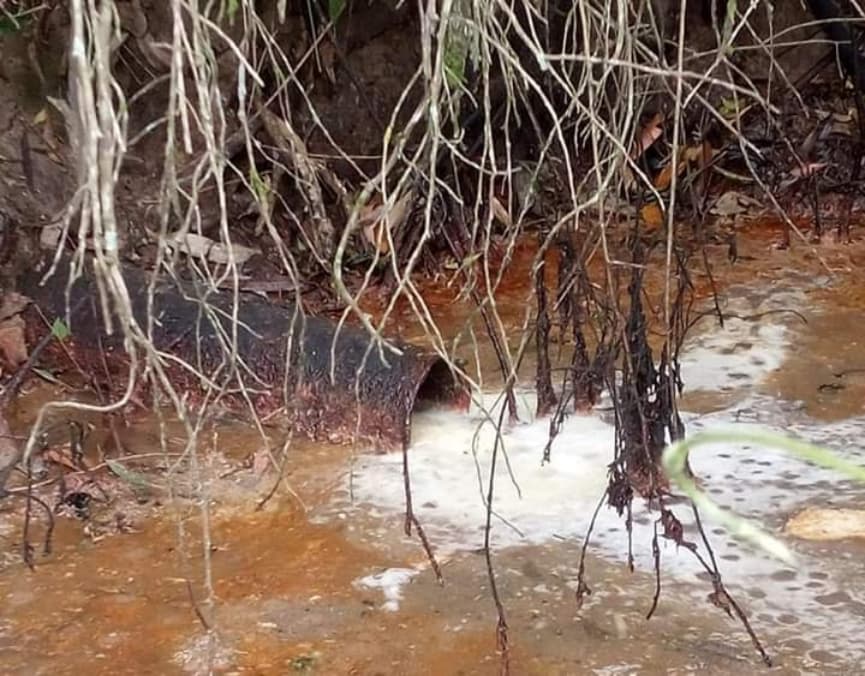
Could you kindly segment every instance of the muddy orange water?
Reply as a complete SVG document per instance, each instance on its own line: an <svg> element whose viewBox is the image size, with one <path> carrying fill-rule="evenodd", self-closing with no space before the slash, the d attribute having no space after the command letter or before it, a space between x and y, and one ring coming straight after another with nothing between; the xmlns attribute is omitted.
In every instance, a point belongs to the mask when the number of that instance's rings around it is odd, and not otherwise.
<svg viewBox="0 0 865 676"><path fill-rule="evenodd" d="M293 674L496 674L503 664L496 638L496 617L484 557L469 547L452 546L439 549L445 583L439 586L415 537L405 536L402 517L384 503L351 510L352 471L362 458L360 451L293 440L284 459L283 479L273 492L276 472L263 469L260 432L244 421L221 421L203 429L194 455L181 458L185 445L181 426L169 420L161 434L157 419L137 414L128 426L116 420L125 453L111 474L101 463L116 452L104 419L78 417L89 431L84 449L102 493L107 502L93 501L89 520L58 514L51 555L41 551L45 520L34 508L30 537L35 549L33 571L21 563L22 491L0 502L0 672L7 674ZM507 618L511 674L611 674L760 673L763 668L743 627L706 600L711 587L663 576L660 604L652 620L645 620L656 585L651 566L628 572L624 551L617 557L590 547L586 565L593 594L577 609L573 589L581 542L577 537L553 537L523 545L510 544L495 551L494 566ZM733 295L783 278L790 289L807 288L797 310L806 321L788 318L782 364L751 385L751 396L796 404L812 420L830 423L864 415L865 359L859 346L864 300L860 262L865 262L865 246L827 243L813 249L773 250L771 233L757 233L741 250L755 259L715 267L719 285ZM769 673L859 673L865 654L816 641L794 609L769 612L757 604L767 591L754 586L731 589L750 615L755 630L776 664ZM796 588L815 589L819 607L854 618L865 605L865 585L848 573L865 553L859 542L808 545L805 553L825 563L829 573L809 573ZM684 407L706 416L742 399L737 370L725 381L686 391ZM39 406L48 400L84 396L53 385L33 385L14 407L12 423L17 434L26 434ZM509 330L519 327L525 307L525 285L509 279L498 300ZM436 316L453 329L466 319L465 304L455 304L445 286L431 290ZM48 442L62 455L68 414L57 414ZM844 590L822 590L823 581L834 569L847 576ZM37 485L35 493L53 506L58 485ZM790 575L780 570L767 575L767 584L792 586ZM266 427L270 447L279 448L285 433L277 427ZM534 251L528 244L516 254L523 276ZM865 502L865 490L845 492L846 503ZM772 357L751 349L745 365ZM743 565L728 550L721 567ZM402 307L397 314L407 335L413 332ZM791 508L779 504L776 525L781 525ZM771 332L736 344L771 340ZM714 329L710 322L698 329L709 336ZM707 357L702 372L713 369Z"/></svg>

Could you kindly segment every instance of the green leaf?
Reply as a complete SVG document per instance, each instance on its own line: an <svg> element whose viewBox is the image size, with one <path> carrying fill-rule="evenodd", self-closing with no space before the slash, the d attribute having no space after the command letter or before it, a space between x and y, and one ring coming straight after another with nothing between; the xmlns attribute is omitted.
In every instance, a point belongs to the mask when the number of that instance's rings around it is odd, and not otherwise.
<svg viewBox="0 0 865 676"><path fill-rule="evenodd" d="M345 9L345 0L328 0L328 11L330 19L334 24Z"/></svg>
<svg viewBox="0 0 865 676"><path fill-rule="evenodd" d="M64 385L64 383L48 371L37 367L33 367L33 371L36 375L45 380L55 385Z"/></svg>
<svg viewBox="0 0 865 676"><path fill-rule="evenodd" d="M232 23L236 14L240 7L239 0L228 0L227 4L228 8L227 10L229 18L229 22Z"/></svg>
<svg viewBox="0 0 865 676"><path fill-rule="evenodd" d="M255 167L252 167L250 171L250 183L255 196L258 202L262 204L265 204L270 196L271 190L269 182L260 175Z"/></svg>
<svg viewBox="0 0 865 676"><path fill-rule="evenodd" d="M217 16L217 21L222 22L227 15L229 25L233 25L235 17L240 6L239 0L221 0Z"/></svg>
<svg viewBox="0 0 865 676"><path fill-rule="evenodd" d="M450 86L455 88L464 83L465 60L460 55L450 52L445 54L444 67L445 76Z"/></svg>
<svg viewBox="0 0 865 676"><path fill-rule="evenodd" d="M290 660L289 664L294 671L304 673L311 671L318 660L319 655L316 653L309 655L301 655Z"/></svg>
<svg viewBox="0 0 865 676"><path fill-rule="evenodd" d="M724 116L729 116L734 115L737 111L737 107L736 102L733 98L725 97L720 100L719 113Z"/></svg>
<svg viewBox="0 0 865 676"><path fill-rule="evenodd" d="M466 63L468 54L468 43L464 36L459 33L453 26L449 26L446 38L443 65L445 77L452 88L456 88L464 84Z"/></svg>
<svg viewBox="0 0 865 676"><path fill-rule="evenodd" d="M62 319L57 317L54 322L51 329L52 333L57 339L61 341L68 337L71 333L66 323Z"/></svg>
<svg viewBox="0 0 865 676"><path fill-rule="evenodd" d="M106 463L110 470L122 480L136 488L143 489L148 489L150 484L146 477L141 473L130 470L116 460L106 460Z"/></svg>
<svg viewBox="0 0 865 676"><path fill-rule="evenodd" d="M30 16L23 16L6 13L4 15L0 15L0 35L8 35L17 33L23 30L27 25L30 19Z"/></svg>
<svg viewBox="0 0 865 676"><path fill-rule="evenodd" d="M476 63L478 58L478 34L475 25L472 20L472 3L467 0L455 0L451 13L447 20L447 28L444 45L443 71L449 86L454 89L458 89L464 86L468 64Z"/></svg>

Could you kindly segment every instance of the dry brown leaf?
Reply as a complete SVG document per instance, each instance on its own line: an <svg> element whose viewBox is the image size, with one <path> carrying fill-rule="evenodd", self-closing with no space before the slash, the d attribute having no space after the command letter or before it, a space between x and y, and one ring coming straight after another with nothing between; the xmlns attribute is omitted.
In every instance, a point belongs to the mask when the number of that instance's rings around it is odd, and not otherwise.
<svg viewBox="0 0 865 676"><path fill-rule="evenodd" d="M359 209L358 223L362 226L366 225L370 222L380 219L382 209L381 195L373 195L366 204L362 205Z"/></svg>
<svg viewBox="0 0 865 676"><path fill-rule="evenodd" d="M40 232L40 248L48 250L54 250L60 242L63 232L63 227L57 224L50 224L43 227Z"/></svg>
<svg viewBox="0 0 865 676"><path fill-rule="evenodd" d="M680 177L686 169L689 163L696 163L701 166L707 153L702 143L698 145L684 147L680 150L679 157L677 164L677 172ZM666 190L670 187L672 180L672 162L670 162L658 173L653 182L655 188L661 191Z"/></svg>
<svg viewBox="0 0 865 676"><path fill-rule="evenodd" d="M648 123L641 128L640 134L634 149L631 154L631 159L636 159L642 156L645 151L655 143L662 134L663 117L660 113L656 113L649 121Z"/></svg>
<svg viewBox="0 0 865 676"><path fill-rule="evenodd" d="M666 190L670 187L672 176L672 163L670 163L663 167L663 168L654 179L653 184L655 188L661 191ZM679 163L679 169L683 166Z"/></svg>
<svg viewBox="0 0 865 676"><path fill-rule="evenodd" d="M30 301L27 297L15 292L8 292L0 301L0 321L3 321L20 313L28 305Z"/></svg>
<svg viewBox="0 0 865 676"><path fill-rule="evenodd" d="M715 156L716 152L712 145L708 140L704 140L701 146L701 153L700 157L697 161L700 172L697 177L697 188L698 194L705 195L706 191L707 183L709 176L709 172L705 171L711 164Z"/></svg>
<svg viewBox="0 0 865 676"><path fill-rule="evenodd" d="M854 136L857 131L858 125L858 115L856 109L852 108L848 114L834 113L830 116L829 133L847 136Z"/></svg>
<svg viewBox="0 0 865 676"><path fill-rule="evenodd" d="M826 168L829 164L820 162L812 162L810 163L803 163L793 169L791 173L793 177L800 178L805 177L809 177Z"/></svg>
<svg viewBox="0 0 865 676"><path fill-rule="evenodd" d="M25 322L19 315L0 321L0 360L10 368L15 369L27 361L28 353L25 338L24 328Z"/></svg>
<svg viewBox="0 0 865 676"><path fill-rule="evenodd" d="M392 232L400 228L404 223L408 215L410 206L414 195L410 190L397 200L392 208L388 213L388 226Z"/></svg>
<svg viewBox="0 0 865 676"><path fill-rule="evenodd" d="M636 182L636 178L633 171L629 165L625 164L623 167L623 180L625 189L630 191L634 186Z"/></svg>
<svg viewBox="0 0 865 676"><path fill-rule="evenodd" d="M374 248L380 255L386 255L389 251L389 245L384 233L382 218L383 207L380 201L380 197L376 196L360 208L360 214L358 218L358 223L365 238Z"/></svg>
<svg viewBox="0 0 865 676"><path fill-rule="evenodd" d="M58 448L52 448L44 452L42 456L44 460L60 465L74 471L79 471L81 468L74 463L71 458L68 446L62 446ZM67 486L67 490L69 490L69 486Z"/></svg>
<svg viewBox="0 0 865 676"><path fill-rule="evenodd" d="M744 194L732 190L724 193L716 200L709 210L711 214L724 217L735 216L746 212L753 207L761 207L760 202Z"/></svg>
<svg viewBox="0 0 865 676"><path fill-rule="evenodd" d="M688 162L692 162L701 163L704 155L704 148L702 143L698 145L683 147L682 154L683 159Z"/></svg>
<svg viewBox="0 0 865 676"><path fill-rule="evenodd" d="M405 222L410 211L410 207L413 197L413 192L409 191L402 195L389 210L377 200L372 200L361 208L361 214L358 221L366 240L373 245L380 255L386 255L390 253L390 242L388 236L389 231L393 235Z"/></svg>
<svg viewBox="0 0 865 676"><path fill-rule="evenodd" d="M653 229L662 227L664 220L664 215L659 205L654 201L643 206L640 211L640 215L648 228Z"/></svg>
<svg viewBox="0 0 865 676"><path fill-rule="evenodd" d="M383 221L379 220L371 223L363 228L363 233L367 240L375 249L380 255L385 256L390 253L390 246L385 231Z"/></svg>
<svg viewBox="0 0 865 676"><path fill-rule="evenodd" d="M513 224L510 214L501 203L496 196L493 196L491 200L491 207L494 217L509 229L512 228Z"/></svg>
<svg viewBox="0 0 865 676"><path fill-rule="evenodd" d="M261 478L271 463L271 455L267 447L261 447L256 450L253 456L252 471L255 477Z"/></svg>
<svg viewBox="0 0 865 676"><path fill-rule="evenodd" d="M278 116L262 105L258 109L265 129L273 141L286 155L304 186L303 195L315 226L314 235L314 243L318 254L326 258L330 256L335 245L336 237L334 226L326 210L318 174L324 165L310 158L305 142L289 122Z"/></svg>
<svg viewBox="0 0 865 676"><path fill-rule="evenodd" d="M167 244L177 246L181 252L193 257L205 259L217 264L229 264L231 252L237 265L241 265L254 255L259 254L260 250L236 244L227 245L196 234L189 233L184 236L176 235L169 240Z"/></svg>

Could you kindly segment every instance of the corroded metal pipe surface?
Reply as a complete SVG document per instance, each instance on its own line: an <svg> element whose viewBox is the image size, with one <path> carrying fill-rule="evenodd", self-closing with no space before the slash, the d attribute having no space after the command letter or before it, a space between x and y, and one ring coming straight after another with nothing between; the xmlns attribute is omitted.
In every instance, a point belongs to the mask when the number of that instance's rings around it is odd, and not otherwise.
<svg viewBox="0 0 865 676"><path fill-rule="evenodd" d="M285 407L293 427L312 438L339 442L361 440L385 450L404 449L410 441L410 418L416 406L431 404L467 408L469 398L466 386L440 357L410 344L390 341L402 353L380 352L365 331L345 326L339 329L331 320L302 315L294 306L278 305L241 293L234 324L232 294L214 292L200 283L178 282L166 276L158 278L153 303L152 341L157 350L174 354L218 384L222 402L237 408L250 401L260 415ZM39 311L27 310L28 335L34 340L50 329L48 325L57 317L67 318L67 307L75 310L68 318L70 333L63 348L48 351L50 360L69 366L67 349L84 371L101 381L108 374L115 393L128 369L129 358L116 327L112 337L105 330L97 289L90 271L73 285L67 301L68 264L64 263L44 284L40 284L44 271L32 270L21 277L18 290L32 299ZM129 293L134 316L141 327L147 327L149 274L128 265L122 272ZM180 392L203 393L206 388L190 369L169 364L171 381ZM230 365L228 346L236 326L236 360ZM242 395L241 382L249 398Z"/></svg>

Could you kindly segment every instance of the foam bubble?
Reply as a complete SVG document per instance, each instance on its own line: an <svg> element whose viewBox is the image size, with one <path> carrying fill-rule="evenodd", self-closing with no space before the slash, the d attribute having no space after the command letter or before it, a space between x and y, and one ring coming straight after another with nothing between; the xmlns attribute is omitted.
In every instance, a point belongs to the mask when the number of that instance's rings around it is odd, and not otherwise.
<svg viewBox="0 0 865 676"><path fill-rule="evenodd" d="M780 290L769 287L769 293L749 288L732 290L731 297L722 310L725 319L722 327L715 314L706 316L695 327L698 331L688 340L680 360L681 376L687 390L731 391L754 385L781 366L790 344L788 323L797 316L788 311L802 305L803 297L801 292L784 289Z"/></svg>
<svg viewBox="0 0 865 676"><path fill-rule="evenodd" d="M385 601L381 607L385 610L392 612L398 611L402 595L402 587L418 574L419 570L410 568L389 568L381 572L366 576L355 581L355 586L371 589L379 589L384 593Z"/></svg>
<svg viewBox="0 0 865 676"><path fill-rule="evenodd" d="M503 431L499 441L493 501L494 513L494 538L498 546L543 543L557 535L573 537L586 526L585 515L592 513L606 485L606 466L612 459L614 429L594 415L570 415L553 445L550 462L543 463L543 452L549 429L549 420L535 420L532 411L536 401L534 393L519 392L521 422ZM437 546L447 549L473 549L482 545L491 462L496 440L495 424L503 402L500 398L488 408L488 417L477 408L467 417L439 411L419 413L414 419L412 433L413 442L409 457L413 502L416 512L430 533L438 536ZM382 507L404 504L401 454L365 456L357 460L353 486L356 501Z"/></svg>
<svg viewBox="0 0 865 676"><path fill-rule="evenodd" d="M686 390L728 391L755 384L782 365L788 343L787 330L784 326L769 324L755 326L749 322L731 318L717 331L694 340L689 349L680 362L681 374Z"/></svg>

